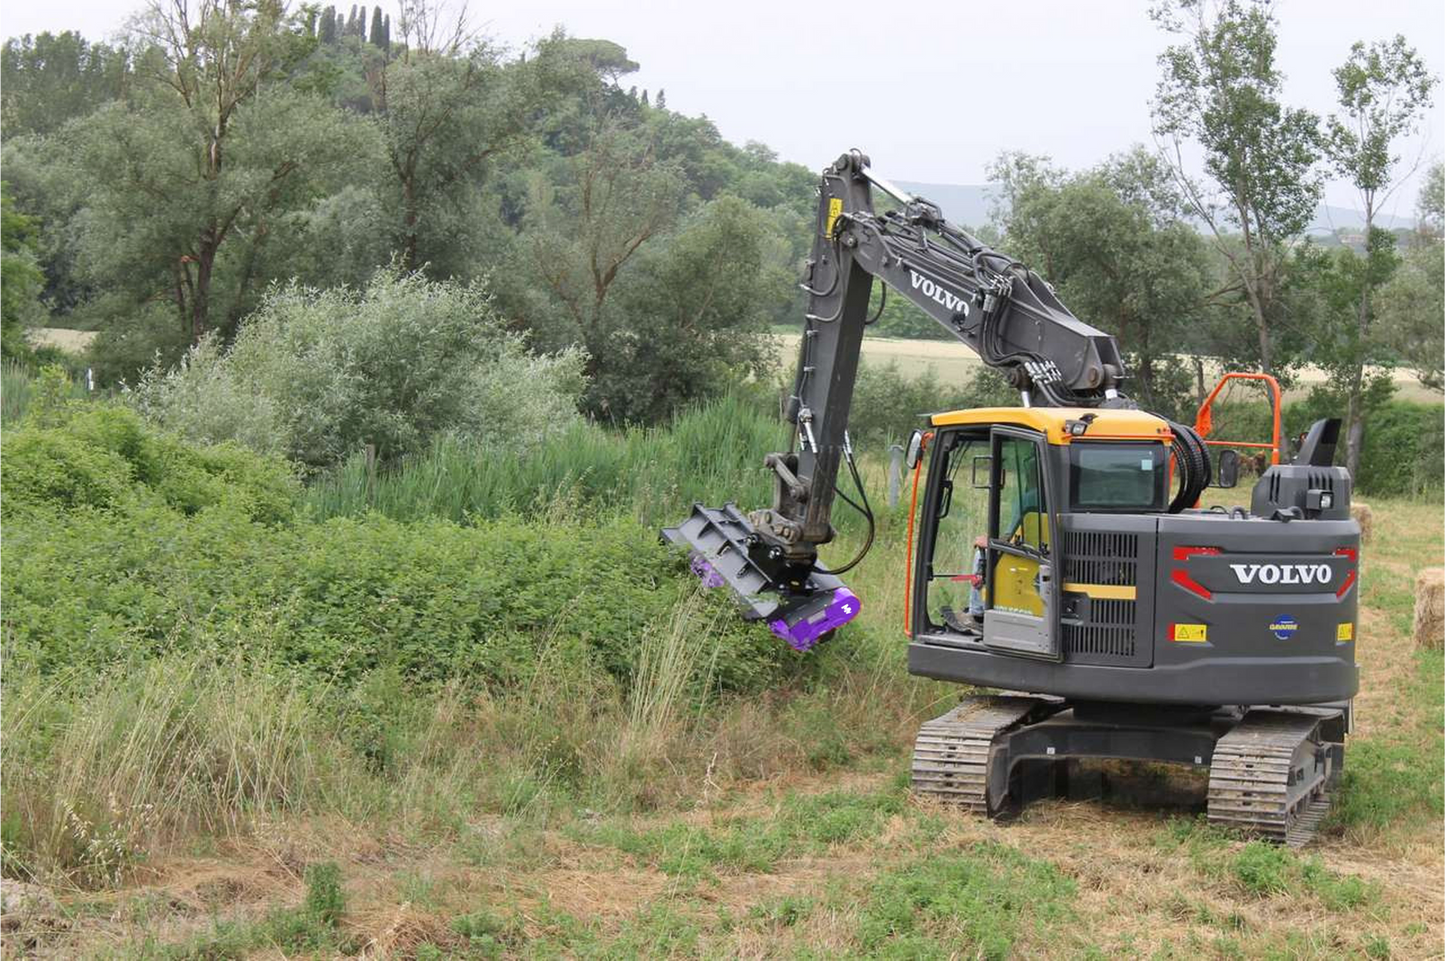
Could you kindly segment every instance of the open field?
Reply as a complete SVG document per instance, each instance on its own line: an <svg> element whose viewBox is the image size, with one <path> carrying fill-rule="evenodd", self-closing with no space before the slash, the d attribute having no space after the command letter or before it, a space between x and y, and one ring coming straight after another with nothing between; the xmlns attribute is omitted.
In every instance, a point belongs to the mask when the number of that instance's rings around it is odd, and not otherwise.
<svg viewBox="0 0 1445 961"><path fill-rule="evenodd" d="M97 335L95 331L86 331L63 328L46 327L33 330L29 335L30 341L36 346L54 347L74 353L80 353L86 350Z"/></svg>
<svg viewBox="0 0 1445 961"><path fill-rule="evenodd" d="M1114 771L1112 779L1141 779L1170 803L1145 809L1115 801L1037 803L1012 824L990 823L907 797L905 770L914 726L948 707L960 689L906 678L901 668L901 539L886 538L855 585L865 601L863 619L825 650L820 686L722 703L707 723L627 728L631 734L592 738L599 755L575 762L619 790L565 789L546 759L608 709L601 701L590 712L563 688L552 703L569 704L563 729L520 728L513 748L491 734L508 702L438 696L417 707L426 717L407 751L435 753L443 763L385 779L323 815L263 814L179 837L105 885L46 891L55 902L28 914L6 913L5 954L108 957L363 956L371 957L740 956L1407 958L1439 957L1445 930L1441 820L1441 657L1415 651L1409 633L1414 573L1442 554L1439 503L1375 502L1377 529L1362 561L1359 726L1349 745L1346 792L1320 839L1298 854L1228 837L1199 823L1199 780L1180 776L1161 788L1158 771ZM495 769L531 752L533 776L500 802L484 799ZM1247 491L1230 491L1219 502L1244 500Z"/></svg>
<svg viewBox="0 0 1445 961"><path fill-rule="evenodd" d="M962 384L983 366L977 355L964 344L953 341L866 337L863 343L863 357L869 362L882 364L895 361L901 370L912 375L929 368L944 383ZM1393 376L1399 398L1424 403L1439 403L1440 395L1421 386L1416 378L1404 371L1396 371ZM791 370L796 363L799 334L774 332L773 336L778 348L779 361L784 370ZM1307 368L1300 374L1300 385L1286 394L1286 401L1307 396L1310 387L1325 380L1325 373L1315 368Z"/></svg>

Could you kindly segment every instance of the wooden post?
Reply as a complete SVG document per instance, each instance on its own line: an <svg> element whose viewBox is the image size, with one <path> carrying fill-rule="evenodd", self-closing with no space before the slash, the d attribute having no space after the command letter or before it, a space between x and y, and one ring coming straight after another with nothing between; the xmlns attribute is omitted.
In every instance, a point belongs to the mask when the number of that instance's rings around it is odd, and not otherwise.
<svg viewBox="0 0 1445 961"><path fill-rule="evenodd" d="M365 447L366 501L368 508L374 506L376 463L376 446L372 443L367 443Z"/></svg>

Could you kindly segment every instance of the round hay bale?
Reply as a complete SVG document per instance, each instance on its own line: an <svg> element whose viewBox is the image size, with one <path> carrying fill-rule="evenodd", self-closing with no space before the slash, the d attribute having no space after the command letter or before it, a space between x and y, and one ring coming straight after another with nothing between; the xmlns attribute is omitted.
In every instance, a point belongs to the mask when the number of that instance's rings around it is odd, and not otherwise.
<svg viewBox="0 0 1445 961"><path fill-rule="evenodd" d="M1414 637L1416 645L1423 648L1438 649L1445 645L1445 568L1427 568L1418 575L1416 583L1416 594L1414 614Z"/></svg>
<svg viewBox="0 0 1445 961"><path fill-rule="evenodd" d="M1373 511L1370 505L1363 502L1356 501L1351 504L1350 512L1352 516L1360 526L1362 543L1370 540L1373 531L1374 517Z"/></svg>

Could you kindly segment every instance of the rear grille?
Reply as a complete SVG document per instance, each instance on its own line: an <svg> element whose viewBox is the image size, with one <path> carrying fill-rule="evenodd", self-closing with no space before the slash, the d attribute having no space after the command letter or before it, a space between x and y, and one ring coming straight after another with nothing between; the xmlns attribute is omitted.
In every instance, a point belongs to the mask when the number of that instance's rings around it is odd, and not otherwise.
<svg viewBox="0 0 1445 961"><path fill-rule="evenodd" d="M1136 655L1137 621L1136 600L1090 598L1087 602L1080 598L1076 610L1077 620L1063 622L1063 644L1066 655L1083 656L1089 661L1131 659ZM1071 530L1066 532L1065 581L1072 584L1118 587L1137 586L1139 535L1131 533Z"/></svg>
<svg viewBox="0 0 1445 961"><path fill-rule="evenodd" d="M1077 583L1116 586L1136 586L1137 568L1138 534L1086 531L1068 531L1066 537L1066 580Z"/></svg>
<svg viewBox="0 0 1445 961"><path fill-rule="evenodd" d="M1132 657L1135 653L1135 636L1136 602L1131 600L1094 600L1088 604L1088 619L1080 624L1064 623L1063 638L1066 653L1124 657Z"/></svg>

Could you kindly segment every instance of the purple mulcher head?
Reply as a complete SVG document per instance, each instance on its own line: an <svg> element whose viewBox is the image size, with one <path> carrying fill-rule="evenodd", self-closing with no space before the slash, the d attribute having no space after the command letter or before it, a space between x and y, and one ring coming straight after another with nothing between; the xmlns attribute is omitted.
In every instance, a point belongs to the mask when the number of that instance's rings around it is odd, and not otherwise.
<svg viewBox="0 0 1445 961"><path fill-rule="evenodd" d="M680 525L660 531L664 540L688 551L690 569L708 588L727 587L747 620L764 620L775 634L799 652L812 649L823 635L853 619L862 607L860 601L836 576L814 570L800 590L795 585L784 594L750 555L749 548L754 532L747 516L730 503L719 510L695 504L692 514Z"/></svg>
<svg viewBox="0 0 1445 961"><path fill-rule="evenodd" d="M847 587L840 587L821 593L786 612L783 616L768 622L772 632L798 651L809 651L824 634L841 626L856 617L861 608L861 600Z"/></svg>

